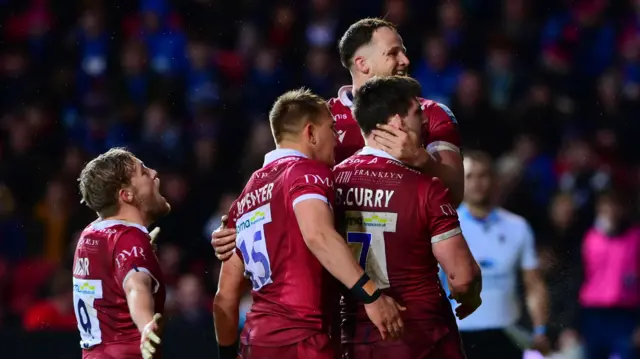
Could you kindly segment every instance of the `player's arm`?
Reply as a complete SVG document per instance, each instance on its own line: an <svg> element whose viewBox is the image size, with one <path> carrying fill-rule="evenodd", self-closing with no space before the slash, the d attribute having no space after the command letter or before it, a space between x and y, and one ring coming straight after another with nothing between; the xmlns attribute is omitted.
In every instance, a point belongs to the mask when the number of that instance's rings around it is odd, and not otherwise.
<svg viewBox="0 0 640 359"><path fill-rule="evenodd" d="M145 326L152 321L154 314L154 304L153 291L154 281L150 275L144 272L134 272L129 275L124 284L124 289L126 296L127 302L132 319L136 325L140 332L142 332Z"/></svg>
<svg viewBox="0 0 640 359"><path fill-rule="evenodd" d="M322 199L311 198L295 204L294 210L302 235L307 246L325 268L336 278L348 288L352 288L364 274L364 270L360 266L355 260L346 242L339 233L335 229L333 212L326 201ZM375 285L370 279L367 284L372 294L375 290Z"/></svg>
<svg viewBox="0 0 640 359"><path fill-rule="evenodd" d="M217 342L219 347L219 356L221 359L232 358L236 359L237 338L239 315L239 306L242 296L249 290L248 282L244 276L244 265L242 259L234 252L231 257L222 264L219 280L218 289L213 301L214 321Z"/></svg>
<svg viewBox="0 0 640 359"><path fill-rule="evenodd" d="M463 199L464 191L464 175L463 160L459 151L454 151L446 147L440 150L435 150L423 157L419 166L420 170L427 175L441 179L445 186L451 190L450 195L452 203L455 207L459 206Z"/></svg>
<svg viewBox="0 0 640 359"><path fill-rule="evenodd" d="M158 289L160 285L153 273L154 268L159 268L149 236L136 229L132 228L123 233L117 240L114 246L114 257L113 262L116 280L120 282L125 293L131 316L138 329L142 332L145 326L153 321L154 311L154 302L153 295Z"/></svg>
<svg viewBox="0 0 640 359"><path fill-rule="evenodd" d="M464 191L464 177L463 160L460 151L460 146L461 142L456 119L454 114L446 105L439 103L431 103L429 106L427 122L424 126L428 126L428 130L424 131L428 137L425 140L426 149L429 155L420 168L426 174L440 179L446 187L450 189L450 198L453 205L457 208L463 199Z"/></svg>
<svg viewBox="0 0 640 359"><path fill-rule="evenodd" d="M451 290L451 296L461 302L478 300L482 287L482 281L480 268L473 256L463 236L455 209L448 195L449 190L442 185L439 180L435 178L420 191L427 193L422 202L425 209L424 216L432 236L431 241L433 254L438 261L446 276Z"/></svg>
<svg viewBox="0 0 640 359"><path fill-rule="evenodd" d="M528 224L525 224L524 235L524 244L522 252L520 265L522 269L523 277L523 281L525 288L525 296L527 308L533 324L535 334L546 334L546 327L548 320L549 311L548 294L546 285L538 268L538 260L533 232Z"/></svg>

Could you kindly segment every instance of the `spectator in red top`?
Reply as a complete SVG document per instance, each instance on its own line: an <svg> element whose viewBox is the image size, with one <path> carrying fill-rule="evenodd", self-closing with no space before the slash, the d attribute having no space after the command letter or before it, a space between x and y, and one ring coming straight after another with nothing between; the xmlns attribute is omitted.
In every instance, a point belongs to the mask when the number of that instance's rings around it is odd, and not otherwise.
<svg viewBox="0 0 640 359"><path fill-rule="evenodd" d="M71 331L76 330L77 326L73 305L73 296L71 279L72 277L67 270L61 269L54 276L51 282L50 289L51 296L46 299L37 302L27 310L23 318L23 326L25 330L30 331L48 330L65 331Z"/></svg>

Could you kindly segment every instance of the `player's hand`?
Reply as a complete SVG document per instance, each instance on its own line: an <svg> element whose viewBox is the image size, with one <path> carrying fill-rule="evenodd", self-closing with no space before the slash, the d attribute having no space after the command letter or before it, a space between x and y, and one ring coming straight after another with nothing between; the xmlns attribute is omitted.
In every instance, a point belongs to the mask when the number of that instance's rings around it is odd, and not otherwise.
<svg viewBox="0 0 640 359"><path fill-rule="evenodd" d="M412 167L424 169L431 158L423 147L421 139L419 135L412 131L396 128L390 125L385 124L377 125L377 128L372 131L374 141L383 149L395 158Z"/></svg>
<svg viewBox="0 0 640 359"><path fill-rule="evenodd" d="M455 299L461 304L455 308L455 313L457 317L461 320L467 317L471 314L477 310L482 303L482 300L480 296L475 296L459 300L454 297L451 299Z"/></svg>
<svg viewBox="0 0 640 359"><path fill-rule="evenodd" d="M157 242L156 240L160 231L160 227L155 227L149 234L150 238L150 242L154 252L157 251Z"/></svg>
<svg viewBox="0 0 640 359"><path fill-rule="evenodd" d="M531 349L535 350L546 356L547 355L551 353L551 344L549 340L546 335L542 334L539 334L534 336L532 342Z"/></svg>
<svg viewBox="0 0 640 359"><path fill-rule="evenodd" d="M236 234L236 230L233 228L227 228L228 216L223 214L221 226L212 233L212 237L211 244L215 250L216 256L219 260L224 261L228 260L233 254L235 248Z"/></svg>
<svg viewBox="0 0 640 359"><path fill-rule="evenodd" d="M161 314L156 313L153 318L144 328L141 334L141 344L140 348L144 359L149 359L153 358L157 356L159 345L160 347L161 340L159 336L162 330L163 319Z"/></svg>
<svg viewBox="0 0 640 359"><path fill-rule="evenodd" d="M402 334L404 329L403 322L399 313L407 309L401 306L393 299L385 295L381 295L375 302L369 304L365 304L365 309L369 318L378 329L379 330L383 340L389 339L394 340L398 339Z"/></svg>

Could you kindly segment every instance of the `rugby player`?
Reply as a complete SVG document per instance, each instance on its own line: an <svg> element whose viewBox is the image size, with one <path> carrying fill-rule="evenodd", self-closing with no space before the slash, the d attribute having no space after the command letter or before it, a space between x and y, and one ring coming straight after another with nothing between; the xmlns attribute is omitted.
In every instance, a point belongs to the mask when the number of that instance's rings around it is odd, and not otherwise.
<svg viewBox="0 0 640 359"><path fill-rule="evenodd" d="M352 113L353 94L365 81L375 76L406 75L410 63L401 37L392 23L378 18L367 18L352 24L341 38L339 45L341 62L351 73L352 85L342 87L338 93L338 97L329 100L330 109L336 121L338 140L335 157L338 164L361 149L365 144L361 131ZM420 98L420 106L423 112L420 136L397 129L385 124L372 131L373 139L386 151L396 158L430 176L439 178L450 191L452 203L456 208L461 203L464 193L464 174L460 149L461 142L457 127L456 118L449 108L443 104ZM224 261L230 257L235 246L235 229L225 227L226 218L223 218L223 226L212 234L212 244L219 259Z"/></svg>
<svg viewBox="0 0 640 359"><path fill-rule="evenodd" d="M233 256L222 265L218 291L214 300L215 325L221 359L236 358L239 301L250 281L252 288L253 305L247 316L242 335L240 351L242 358L312 359L317 358L334 359L335 352L329 334L333 308L339 293L333 276L349 289L353 298L362 303L365 314L378 329L382 338L401 336L403 326L399 311L405 310L387 296L382 295L353 257L344 239L336 232L333 212L335 191L331 166L335 165L334 154L336 139L333 119L325 101L307 90L297 90L281 95L268 115L277 149L265 155L264 167L253 173L241 195L232 205L229 215L229 226L237 230L236 249Z"/></svg>
<svg viewBox="0 0 640 359"><path fill-rule="evenodd" d="M338 93L338 97L330 100L331 111L335 119L339 142L336 152L336 159L338 163L360 150L364 145L364 140L357 122L352 115L353 94L369 79L375 76L407 75L410 62L406 55L406 51L401 37L392 23L378 18L367 18L352 24L342 37L339 43L340 58L343 66L349 70L352 78L352 85L342 87ZM423 112L421 130L418 134L422 141L416 141L410 133L385 125L373 131L373 139L386 151L402 161L430 176L440 178L444 185L451 190L452 204L456 206L462 201L464 189L464 176L460 148L460 139L457 129L457 120L448 107L443 104L420 98L420 107Z"/></svg>
<svg viewBox="0 0 640 359"><path fill-rule="evenodd" d="M74 258L73 279L74 289L73 296L84 359L134 359L159 357L158 347L160 343L161 320L165 299L165 289L159 263L155 255L147 227L161 217L169 213L171 207L159 192L160 182L156 171L147 167L128 150L112 149L89 162L82 171L79 180L79 187L83 202L100 217L84 229L78 242Z"/></svg>
<svg viewBox="0 0 640 359"><path fill-rule="evenodd" d="M421 108L421 88L417 81L405 76L371 78L359 88L352 109L365 138L365 148L334 168L336 192L336 219L354 253L369 276L383 292L408 308L402 315L406 330L402 337L394 341L385 341L374 331L360 304L351 302L349 297L344 298L342 312L342 346L343 358L356 359L427 359L434 358L463 359L464 355L455 319L438 276L438 262L442 266L449 280L452 296L461 302L455 313L461 320L480 306L481 279L479 266L474 259L462 234L455 207L449 196L449 191L438 178L425 176L420 172L407 166L387 152L373 138L373 130L384 124L406 132L420 133L424 114Z"/></svg>

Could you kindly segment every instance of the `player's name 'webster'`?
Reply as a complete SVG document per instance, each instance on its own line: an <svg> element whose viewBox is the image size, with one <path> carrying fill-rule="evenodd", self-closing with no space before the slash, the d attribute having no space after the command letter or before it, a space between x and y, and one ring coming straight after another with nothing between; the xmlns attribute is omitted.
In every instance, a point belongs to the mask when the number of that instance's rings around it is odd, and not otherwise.
<svg viewBox="0 0 640 359"><path fill-rule="evenodd" d="M248 208L252 208L263 203L271 200L272 196L272 192L274 185L273 183L269 183L257 189L246 194L241 200L237 202L237 215L239 216L243 214Z"/></svg>
<svg viewBox="0 0 640 359"><path fill-rule="evenodd" d="M336 189L336 202L342 206L351 206L355 205L361 207L372 207L387 208L395 191L393 190L374 189L359 187L351 187L344 193L343 189L339 188Z"/></svg>

